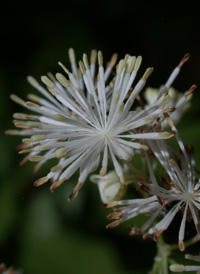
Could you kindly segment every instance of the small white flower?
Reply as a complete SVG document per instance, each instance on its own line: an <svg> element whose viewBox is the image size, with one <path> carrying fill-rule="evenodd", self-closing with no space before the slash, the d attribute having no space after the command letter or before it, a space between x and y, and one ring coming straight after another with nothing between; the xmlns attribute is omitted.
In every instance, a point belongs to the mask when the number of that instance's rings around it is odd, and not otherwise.
<svg viewBox="0 0 200 274"><path fill-rule="evenodd" d="M14 123L17 128L22 128L22 131L9 130L5 133L12 135L31 136L22 140L23 144L20 153L30 153L22 162L28 160L38 162L35 172L47 161L54 158L58 158L58 164L44 177L35 182L35 186L39 186L52 179L51 191L53 191L72 176L76 171L80 170L78 182L69 198L70 201L74 200L90 173L95 170L101 165L100 175L106 175L109 156L113 164L115 171L122 184L124 180L124 175L118 160L130 161L135 151L148 149L146 145L140 144L140 139L159 139L168 138L174 135L167 132L139 132L140 127L152 122L157 117L162 114L167 100L165 92L173 82L186 58L175 68L163 89L158 100L146 110L131 110L135 99L143 88L154 68L148 68L140 80L133 86L134 81L143 58L127 55L118 63L115 77L111 79L111 73L117 59L115 53L104 71L102 53L98 51L98 74L95 78L96 51L92 51L89 64L87 54L83 54L83 61L79 61L79 69L77 66L73 49L69 49L72 73L61 63L59 63L67 74L69 79L60 73L56 73L56 80L52 75L40 77L42 81L47 87L48 91L29 75L28 80L44 97L39 97L31 94L27 96L31 101L26 102L17 96L12 94L11 99L36 114L14 113ZM103 159L100 165L100 156L102 152Z"/></svg>
<svg viewBox="0 0 200 274"><path fill-rule="evenodd" d="M124 182L124 184L121 184L120 180L115 171L114 170L110 171L104 176L98 175L99 174L93 175L89 178L92 182L97 183L102 203L106 204L107 203L114 200L118 200L122 199L122 198L126 192L127 188L127 186ZM124 176L125 178L125 173ZM126 178L125 181L126 183Z"/></svg>
<svg viewBox="0 0 200 274"><path fill-rule="evenodd" d="M117 201L122 199L126 193L127 190L127 186L130 184L137 183L137 178L141 173L141 172L131 165L125 165L122 168L124 176L124 181L123 185L120 181L120 178L119 178L114 170L110 171L105 175L103 176L96 174L90 176L90 180L98 185L100 196L102 203L106 204L109 202L114 200Z"/></svg>
<svg viewBox="0 0 200 274"><path fill-rule="evenodd" d="M189 272L198 271L197 274L199 274L200 272L200 264L199 266L197 265L187 265L177 264L173 264L170 266L170 270L173 272ZM189 255L191 254L187 254L186 253L185 258L191 260L198 262L200 262L200 256L196 255L198 256Z"/></svg>

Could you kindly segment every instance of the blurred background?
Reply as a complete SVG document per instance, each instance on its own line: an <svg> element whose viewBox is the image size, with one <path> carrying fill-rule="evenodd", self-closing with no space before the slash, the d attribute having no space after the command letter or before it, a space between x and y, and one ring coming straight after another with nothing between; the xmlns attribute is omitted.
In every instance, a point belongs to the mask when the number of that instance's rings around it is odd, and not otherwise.
<svg viewBox="0 0 200 274"><path fill-rule="evenodd" d="M155 243L149 240L143 241L140 237L130 238L125 224L108 231L104 228L108 223L106 216L110 211L102 208L96 185L87 182L75 201L70 204L67 199L77 179L76 175L52 194L49 190L48 184L36 189L32 184L35 180L46 175L51 165L47 164L37 174L33 174L33 163L28 163L23 166L19 166L22 156L17 153L16 147L21 141L19 137L5 136L4 131L8 129L14 129L12 122L12 113L17 112L23 112L22 108L11 101L8 95L15 93L24 99L28 93L37 93L26 81L27 75L33 75L36 79L50 71L54 73L62 71L57 63L61 61L69 67L68 54L68 48L73 47L77 55L77 60L81 58L83 53L89 53L94 48L103 52L104 60L108 60L113 53L118 52L120 59L127 53L134 55L143 55L143 62L140 70L141 76L148 65L156 69L148 81L147 86L158 87L165 83L169 75L185 53L189 52L191 56L190 60L185 64L173 86L181 92L188 90L192 84L200 85L200 37L199 33L200 29L199 16L190 14L167 15L156 9L152 14L150 7L146 6L149 13L143 15L143 7L130 1L105 1L97 2L86 0L82 2L73 1L67 1L64 5L58 2L51 4L35 0L23 5L17 2L13 3L8 2L1 4L0 11L1 31L0 86L0 115L1 121L0 146L0 263L5 262L8 266L13 265L18 269L22 269L24 274L47 273L56 273L60 274L69 273L106 273L113 274L146 273L151 267L156 250ZM192 106L179 125L180 133L185 144L194 145L196 154L197 167L200 167L200 147L199 142L200 134L199 86L192 97ZM194 245L198 251L199 245ZM176 243L176 235L173 235Z"/></svg>

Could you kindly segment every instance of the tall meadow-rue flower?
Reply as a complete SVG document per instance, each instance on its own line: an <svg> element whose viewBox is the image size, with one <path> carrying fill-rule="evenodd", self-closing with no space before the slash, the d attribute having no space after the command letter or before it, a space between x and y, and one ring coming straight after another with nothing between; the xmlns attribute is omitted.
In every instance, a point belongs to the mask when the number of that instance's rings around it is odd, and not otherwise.
<svg viewBox="0 0 200 274"><path fill-rule="evenodd" d="M76 171L80 171L78 182L68 200L73 201L86 180L89 174L101 166L100 175L105 175L107 171L108 159L110 158L120 182L124 183L124 174L118 160L130 161L135 152L149 149L146 145L140 143L140 140L153 140L169 138L174 134L167 132L141 132L140 128L154 120L168 110L165 106L170 97L165 93L178 74L182 65L188 58L184 57L180 63L173 71L156 101L147 110L132 110L133 103L146 83L147 78L151 75L153 68L148 68L138 82L134 85L133 83L136 77L143 58L127 55L116 65L116 75L112 77L112 70L117 60L117 54L113 55L107 67L103 68L103 56L101 52L91 51L90 64L87 55L83 53L83 58L77 68L74 50L70 48L69 55L72 73L60 61L59 64L67 74L68 80L62 73L57 73L55 77L51 74L41 77L42 82L46 85L46 89L32 77L28 77L29 83L41 93L43 98L29 93L28 97L29 101L25 101L14 94L10 96L12 100L35 114L19 113L14 113L14 125L22 130L8 130L6 134L25 136L22 142L20 154L29 153L21 163L28 161L38 162L35 168L35 172L47 161L54 158L58 159L57 165L52 167L49 173L35 182L35 186L42 185L51 179L52 183L49 190L53 191L72 176ZM95 76L95 67L96 59L98 59L97 76ZM102 163L100 157L102 153Z"/></svg>
<svg viewBox="0 0 200 274"><path fill-rule="evenodd" d="M200 203L200 179L196 179L195 174L195 161L192 148L185 149L185 147L179 135L177 130L168 114L165 114L167 120L175 134L178 145L181 152L179 153L168 146L165 140L148 140L147 142L152 151L163 167L167 175L163 180L168 187L160 186L158 183L146 152L145 153L148 166L151 184L140 182L142 189L149 193L151 196L145 199L127 200L116 202L111 202L106 205L106 207L111 207L119 205L127 206L125 207L114 209L115 212L108 215L108 219L118 219L113 223L109 224L108 228L118 225L122 222L141 214L151 213L151 216L147 222L148 226L146 224L138 231L143 234L148 227L147 234L154 234L154 239L157 240L160 235L168 228L178 212L182 212L182 218L179 230L178 241L179 239L179 247L182 252L185 249L184 240L186 221L193 220L197 232L200 236L200 221L199 217ZM165 210L166 212L163 218L151 227L149 226L156 217ZM135 226L130 234L135 234Z"/></svg>

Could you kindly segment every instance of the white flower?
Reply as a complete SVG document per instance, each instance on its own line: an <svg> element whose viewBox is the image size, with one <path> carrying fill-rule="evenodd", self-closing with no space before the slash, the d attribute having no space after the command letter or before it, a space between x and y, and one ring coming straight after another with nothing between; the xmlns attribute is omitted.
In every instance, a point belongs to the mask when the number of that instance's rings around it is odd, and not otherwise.
<svg viewBox="0 0 200 274"><path fill-rule="evenodd" d="M26 102L17 96L12 94L11 99L36 114L14 113L14 122L15 126L23 129L20 131L12 130L8 130L6 134L26 136L32 137L23 139L23 143L21 153L30 153L22 162L23 163L29 159L30 161L39 162L35 169L36 171L47 161L54 158L58 158L58 164L52 168L50 172L44 177L35 182L35 186L39 186L45 183L50 179L52 180L51 191L53 191L65 181L69 179L77 170L81 170L78 182L69 198L70 201L74 200L89 174L100 166L100 155L102 152L103 156L100 174L105 175L107 170L108 160L110 156L117 175L122 183L124 182L124 175L119 163L119 159L126 161L131 160L133 154L141 149L147 149L147 146L140 144L140 139L159 139L168 138L174 135L167 132L158 132L142 133L138 132L141 127L151 122L164 112L163 108L169 98L165 94L165 90L168 89L180 70L180 65L175 69L166 84L159 99L151 106L146 110L131 111L135 99L145 85L147 79L154 69L149 67L136 85L132 87L135 78L139 69L142 60L141 56L137 57L128 55L118 63L115 77L110 79L111 75L112 69L116 62L117 57L115 53L104 71L102 53L98 51L98 74L95 78L95 73L96 51L92 51L91 56L90 65L86 54L83 55L83 61L79 62L79 69L77 68L74 51L70 48L69 53L71 64L72 74L63 64L59 63L67 74L69 79L60 73L56 73L56 79L50 74L50 79L46 76L41 77L42 82L47 86L48 91L36 81L33 77L29 76L28 81L45 97L41 98L31 94L27 96L31 101Z"/></svg>
<svg viewBox="0 0 200 274"><path fill-rule="evenodd" d="M183 271L187 272L191 271L191 272L195 271L199 271L196 273L200 273L200 266L196 265L187 265L177 264L173 264L170 266L170 270L173 272L185 272ZM186 253L185 258L191 260L198 262L200 262L200 256L196 255L198 256L189 255L191 254L187 254Z"/></svg>

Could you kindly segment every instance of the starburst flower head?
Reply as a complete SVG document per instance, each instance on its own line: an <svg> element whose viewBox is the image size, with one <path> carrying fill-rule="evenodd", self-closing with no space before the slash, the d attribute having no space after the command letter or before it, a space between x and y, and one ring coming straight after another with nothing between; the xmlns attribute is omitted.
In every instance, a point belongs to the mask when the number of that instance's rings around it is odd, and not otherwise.
<svg viewBox="0 0 200 274"><path fill-rule="evenodd" d="M173 133L165 132L141 132L140 128L150 123L165 112L165 106L169 98L164 91L170 86L180 70L180 65L175 69L166 84L159 99L146 110L132 110L133 103L145 84L147 79L151 74L154 68L147 68L140 80L134 86L134 82L143 58L127 55L116 65L116 75L112 79L112 70L117 60L117 54L113 55L107 67L103 67L103 56L101 52L91 51L90 63L85 53L77 68L74 50L70 48L69 55L72 73L63 64L58 62L68 76L58 73L54 75L42 76L41 80L47 86L47 90L32 77L28 77L29 83L41 93L43 98L29 93L27 102L15 95L11 94L11 99L36 114L14 113L14 125L23 130L8 130L6 134L26 136L22 141L20 154L30 153L21 163L28 161L38 162L35 168L35 172L47 161L54 158L58 159L57 165L51 168L49 173L35 182L35 186L40 186L49 180L53 181L50 188L52 192L77 171L81 171L78 182L68 200L73 201L89 175L100 166L100 175L106 175L108 162L111 158L116 174L124 184L124 176L119 161L130 161L135 152L149 149L146 145L140 143L140 139L160 139L172 137ZM97 76L95 76L95 67L96 59L98 59ZM102 153L102 163L100 157Z"/></svg>

